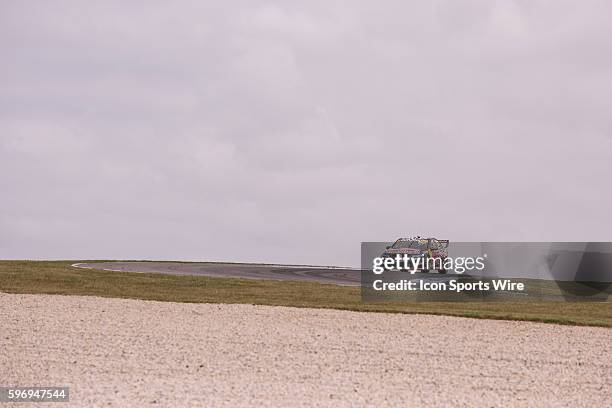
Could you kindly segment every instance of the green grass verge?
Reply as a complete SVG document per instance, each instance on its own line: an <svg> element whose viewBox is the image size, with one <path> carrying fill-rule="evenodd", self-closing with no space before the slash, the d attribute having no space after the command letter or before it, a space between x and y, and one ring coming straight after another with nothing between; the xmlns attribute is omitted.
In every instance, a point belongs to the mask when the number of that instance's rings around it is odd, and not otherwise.
<svg viewBox="0 0 612 408"><path fill-rule="evenodd" d="M458 316L477 318L533 321L550 323L612 327L612 302L523 301L519 302L460 302L362 303L359 288L304 282L296 282L213 278L197 276L177 276L148 273L126 273L72 268L71 264L80 261L0 261L0 292L13 293L78 295L196 303L236 303L300 307L323 308L369 312L413 313Z"/></svg>

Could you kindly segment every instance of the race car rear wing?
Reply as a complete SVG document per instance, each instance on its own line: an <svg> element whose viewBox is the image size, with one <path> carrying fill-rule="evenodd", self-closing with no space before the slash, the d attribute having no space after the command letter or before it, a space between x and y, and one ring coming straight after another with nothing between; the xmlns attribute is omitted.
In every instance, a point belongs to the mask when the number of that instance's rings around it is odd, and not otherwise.
<svg viewBox="0 0 612 408"><path fill-rule="evenodd" d="M448 248L449 244L449 240L438 240L440 239L437 240L443 248Z"/></svg>

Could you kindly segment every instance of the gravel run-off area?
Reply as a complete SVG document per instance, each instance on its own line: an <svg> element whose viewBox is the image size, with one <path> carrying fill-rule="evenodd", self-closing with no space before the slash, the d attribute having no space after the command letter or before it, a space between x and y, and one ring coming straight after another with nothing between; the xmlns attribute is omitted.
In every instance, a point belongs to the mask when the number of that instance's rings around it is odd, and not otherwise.
<svg viewBox="0 0 612 408"><path fill-rule="evenodd" d="M0 294L0 386L70 386L70 403L61 406L111 406L115 407L172 406L478 406L531 406L604 407L612 402L612 329L421 315L366 313L331 310L224 304L191 304L69 296Z"/></svg>

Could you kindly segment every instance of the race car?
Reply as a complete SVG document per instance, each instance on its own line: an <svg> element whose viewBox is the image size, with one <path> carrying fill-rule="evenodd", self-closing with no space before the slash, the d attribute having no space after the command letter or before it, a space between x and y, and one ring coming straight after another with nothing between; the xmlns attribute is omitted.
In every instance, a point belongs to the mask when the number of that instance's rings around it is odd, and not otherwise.
<svg viewBox="0 0 612 408"><path fill-rule="evenodd" d="M434 238L422 238L418 236L411 238L399 238L392 245L388 246L381 256L382 258L407 255L413 258L422 258L417 265L420 265L418 269L421 272L427 273L431 270L435 270L443 274L447 272L444 266L448 253L449 240L442 240Z"/></svg>

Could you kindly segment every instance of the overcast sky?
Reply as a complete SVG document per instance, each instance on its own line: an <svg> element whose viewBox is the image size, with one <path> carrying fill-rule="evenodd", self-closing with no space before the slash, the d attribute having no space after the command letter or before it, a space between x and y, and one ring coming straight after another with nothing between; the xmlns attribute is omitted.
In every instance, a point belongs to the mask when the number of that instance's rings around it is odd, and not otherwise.
<svg viewBox="0 0 612 408"><path fill-rule="evenodd" d="M612 3L608 1L344 1L192 1L4 1L0 2L0 258L63 259L186 259L358 265L360 241L385 241L416 234L456 240L611 240L612 112Z"/></svg>

